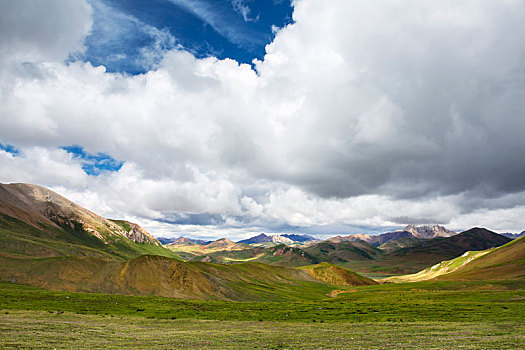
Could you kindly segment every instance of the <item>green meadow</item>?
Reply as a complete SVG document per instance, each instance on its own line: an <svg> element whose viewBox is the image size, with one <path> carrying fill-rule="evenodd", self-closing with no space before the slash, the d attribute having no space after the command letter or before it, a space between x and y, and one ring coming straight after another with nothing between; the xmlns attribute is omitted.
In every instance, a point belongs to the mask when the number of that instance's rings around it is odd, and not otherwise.
<svg viewBox="0 0 525 350"><path fill-rule="evenodd" d="M386 348L451 349L513 349L525 347L525 289L522 281L488 282L427 282L353 287L333 298L284 302L241 302L193 300L156 297L60 292L6 283L0 285L0 349L75 348L153 348L160 349L177 348L230 349L243 348L292 349L298 348L315 349L382 349Z"/></svg>

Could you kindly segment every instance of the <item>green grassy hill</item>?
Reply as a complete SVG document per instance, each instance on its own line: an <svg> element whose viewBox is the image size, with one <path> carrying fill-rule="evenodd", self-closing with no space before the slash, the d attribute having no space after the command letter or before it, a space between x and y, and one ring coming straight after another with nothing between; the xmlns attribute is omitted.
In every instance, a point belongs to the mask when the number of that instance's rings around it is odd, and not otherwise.
<svg viewBox="0 0 525 350"><path fill-rule="evenodd" d="M346 241L335 243L329 241L325 241L305 248L303 250L320 261L335 263L342 263L354 260L372 260L377 258L383 254L382 251L365 242L361 241L352 242Z"/></svg>

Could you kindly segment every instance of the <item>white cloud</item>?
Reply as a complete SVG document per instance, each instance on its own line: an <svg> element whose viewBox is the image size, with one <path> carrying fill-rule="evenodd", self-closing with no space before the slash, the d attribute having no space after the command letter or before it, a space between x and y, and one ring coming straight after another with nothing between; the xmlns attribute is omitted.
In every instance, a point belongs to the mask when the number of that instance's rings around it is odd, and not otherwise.
<svg viewBox="0 0 525 350"><path fill-rule="evenodd" d="M0 62L3 66L10 60L19 62L30 61L64 61L70 53L82 50L84 40L92 25L91 9L85 0L18 0L16 1L5 1L1 4L0 19Z"/></svg>
<svg viewBox="0 0 525 350"><path fill-rule="evenodd" d="M259 18L259 15L253 18L250 17L251 11L249 7L244 1L245 0L231 0L232 6L234 10L240 14L245 22L257 22Z"/></svg>
<svg viewBox="0 0 525 350"><path fill-rule="evenodd" d="M41 147L32 147L22 149L20 154L15 156L0 149L0 183L13 182L38 183L44 183L50 186L65 186L80 189L87 187L87 177L81 167L80 163L72 158L66 151L58 149L48 149Z"/></svg>
<svg viewBox="0 0 525 350"><path fill-rule="evenodd" d="M399 2L341 1L322 2L303 0L294 2L294 24L279 30L263 61L256 62L257 72L232 60L197 59L188 52L173 50L166 54L156 70L135 77L109 73L103 68L77 62L66 65L60 62L71 52L81 49L81 40L89 32L89 20L67 21L43 33L52 41L57 32L68 31L67 45L60 41L48 50L31 36L19 25L0 48L14 65L0 67L0 142L12 144L22 149L23 157L14 157L0 150L0 182L23 181L49 185L103 215L137 218L153 229L202 233L201 238L214 231L238 237L259 230L289 225L302 228L338 224L375 228L425 222L449 223L453 229L486 223L487 228L517 231L524 229L519 219L525 212L517 203L523 199L525 164L521 159L525 151L523 116L525 112L525 47L518 34L525 30L525 4L517 1L403 1ZM103 152L126 162L121 171L90 178L81 172L80 164L57 147L79 143L90 153ZM193 215L208 215L223 221L207 226L159 223ZM49 13L64 4L51 3ZM21 58L16 52L30 52Z"/></svg>

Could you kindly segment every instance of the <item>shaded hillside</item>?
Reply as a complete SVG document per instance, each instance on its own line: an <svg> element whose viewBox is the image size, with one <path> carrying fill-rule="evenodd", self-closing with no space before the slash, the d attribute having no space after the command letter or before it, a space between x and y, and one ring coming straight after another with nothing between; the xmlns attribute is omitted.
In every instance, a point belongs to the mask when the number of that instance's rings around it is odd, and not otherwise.
<svg viewBox="0 0 525 350"><path fill-rule="evenodd" d="M304 251L318 260L323 262L342 263L354 260L371 260L375 259L383 253L380 250L367 243L362 241L352 242L346 242L334 243L329 241L326 241L304 248Z"/></svg>
<svg viewBox="0 0 525 350"><path fill-rule="evenodd" d="M456 235L446 238L438 238L430 240L425 240L414 246L397 250L383 257L384 263L393 266L397 266L396 272L401 273L415 273L427 267L438 263L442 261L452 259L460 256L468 251L478 251L500 246L510 241L508 238L488 230L481 228L474 228Z"/></svg>
<svg viewBox="0 0 525 350"><path fill-rule="evenodd" d="M451 258L460 256L467 251L478 251L500 246L510 241L510 239L498 234L483 228L473 228L451 237L434 239L434 240L421 241L419 245L407 248L394 252L391 256L407 256L423 254L427 255L446 256Z"/></svg>
<svg viewBox="0 0 525 350"><path fill-rule="evenodd" d="M176 257L176 255L163 247L158 241L145 230L138 225L122 220L108 220L74 203L52 191L36 185L18 184L0 185L0 254L23 257L47 257L68 255L111 256L115 258L127 258L134 257L144 254L159 254Z"/></svg>
<svg viewBox="0 0 525 350"><path fill-rule="evenodd" d="M320 263L320 264L302 267L301 269L308 272L312 276L319 280L332 284L342 286L352 286L369 285L378 284L374 280L360 275L354 272L342 267L327 263Z"/></svg>
<svg viewBox="0 0 525 350"><path fill-rule="evenodd" d="M17 261L1 257L0 281L25 284L42 287L48 289L87 292L95 292L189 298L248 301L246 300L283 300L314 299L323 297L335 287L313 277L305 271L279 266L273 266L257 263L225 265L196 262L186 262L166 257L146 255L126 261L120 261L90 257L64 257L21 260Z"/></svg>
<svg viewBox="0 0 525 350"><path fill-rule="evenodd" d="M402 238L390 241L379 246L378 248L380 249L387 254L392 253L398 250L406 248L414 247L420 244L421 240L417 238L413 237L405 237L407 238Z"/></svg>
<svg viewBox="0 0 525 350"><path fill-rule="evenodd" d="M525 279L525 237L521 237L491 251L477 258L451 273L439 277L436 279L451 280L492 280L511 279L518 278Z"/></svg>

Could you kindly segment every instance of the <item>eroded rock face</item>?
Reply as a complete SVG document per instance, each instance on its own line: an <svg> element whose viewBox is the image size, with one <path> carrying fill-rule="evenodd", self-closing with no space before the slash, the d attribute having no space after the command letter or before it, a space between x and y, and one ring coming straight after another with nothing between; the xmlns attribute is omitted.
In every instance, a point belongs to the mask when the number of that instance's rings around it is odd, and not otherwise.
<svg viewBox="0 0 525 350"><path fill-rule="evenodd" d="M125 237L136 243L148 243L161 246L160 242L139 225L123 221L114 221L106 219L69 200L55 192L41 186L29 184L0 184L0 212L20 220L30 225L41 228L41 224L57 226L70 231L84 231L94 236L105 243L109 243L111 236L120 236ZM116 224L119 222L123 223L123 225Z"/></svg>
<svg viewBox="0 0 525 350"><path fill-rule="evenodd" d="M137 224L131 223L128 225L132 228L125 234L127 238L137 243L149 243L161 246L160 242L156 239L149 233L147 231Z"/></svg>
<svg viewBox="0 0 525 350"><path fill-rule="evenodd" d="M457 234L455 232L451 231L442 226L438 225L423 225L417 226L413 225L409 225L404 228L404 231L410 232L414 237L419 238L427 239L441 237L450 237Z"/></svg>

